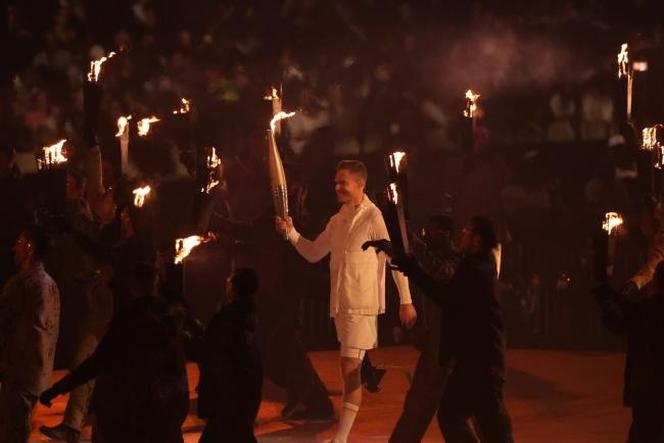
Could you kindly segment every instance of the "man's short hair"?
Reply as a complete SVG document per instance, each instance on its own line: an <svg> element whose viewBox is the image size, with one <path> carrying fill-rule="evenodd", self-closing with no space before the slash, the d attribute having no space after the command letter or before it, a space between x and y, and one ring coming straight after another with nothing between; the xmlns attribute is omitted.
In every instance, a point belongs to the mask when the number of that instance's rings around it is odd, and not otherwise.
<svg viewBox="0 0 664 443"><path fill-rule="evenodd" d="M497 246L497 237L492 223L489 218L482 216L475 216L470 219L470 222L473 227L474 232L480 236L482 240L482 249L485 251L489 251L493 249Z"/></svg>
<svg viewBox="0 0 664 443"><path fill-rule="evenodd" d="M250 268L238 268L233 274L231 278L231 284L236 295L240 298L244 298L252 296L258 289L258 277L256 271Z"/></svg>
<svg viewBox="0 0 664 443"><path fill-rule="evenodd" d="M28 241L32 244L34 253L36 258L41 261L45 260L49 255L52 249L52 240L46 231L42 227L32 224L24 227L22 232Z"/></svg>
<svg viewBox="0 0 664 443"><path fill-rule="evenodd" d="M368 172L366 166L362 161L356 160L342 160L338 162L336 169L337 171L342 170L347 170L352 174L359 177L366 182L368 178Z"/></svg>

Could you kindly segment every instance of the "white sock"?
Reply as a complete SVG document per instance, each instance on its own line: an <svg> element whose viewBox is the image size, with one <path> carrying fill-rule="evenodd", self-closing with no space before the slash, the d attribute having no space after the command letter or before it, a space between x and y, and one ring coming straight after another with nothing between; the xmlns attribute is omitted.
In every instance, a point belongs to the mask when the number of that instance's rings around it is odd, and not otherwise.
<svg viewBox="0 0 664 443"><path fill-rule="evenodd" d="M359 406L348 402L344 402L342 406L341 414L339 422L339 428L337 434L334 439L334 443L346 443L352 427L356 417L359 410Z"/></svg>

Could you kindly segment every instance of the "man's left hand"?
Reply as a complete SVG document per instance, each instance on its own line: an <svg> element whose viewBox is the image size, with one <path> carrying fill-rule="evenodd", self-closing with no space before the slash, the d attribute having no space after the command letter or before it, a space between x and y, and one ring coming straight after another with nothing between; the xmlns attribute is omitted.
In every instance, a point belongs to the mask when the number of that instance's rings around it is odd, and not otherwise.
<svg viewBox="0 0 664 443"><path fill-rule="evenodd" d="M413 305L414 304L400 304L399 316L401 323L405 328L410 329L415 325L417 318L417 313Z"/></svg>

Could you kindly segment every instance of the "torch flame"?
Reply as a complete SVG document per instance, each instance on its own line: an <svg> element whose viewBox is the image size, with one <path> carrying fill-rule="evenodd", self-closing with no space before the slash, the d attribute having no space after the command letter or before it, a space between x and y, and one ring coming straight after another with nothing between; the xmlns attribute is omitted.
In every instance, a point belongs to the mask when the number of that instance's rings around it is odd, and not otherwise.
<svg viewBox="0 0 664 443"><path fill-rule="evenodd" d="M181 101L181 105L179 109L180 110L175 110L174 109L173 114L185 114L189 113L191 104L191 101L184 98L182 98Z"/></svg>
<svg viewBox="0 0 664 443"><path fill-rule="evenodd" d="M124 135L128 128L129 120L131 120L133 116L130 115L126 116L122 116L118 118L117 123L118 131L115 136L120 137Z"/></svg>
<svg viewBox="0 0 664 443"><path fill-rule="evenodd" d="M464 116L470 118L474 118L478 108L477 103L478 99L480 98L480 94L475 93L470 89L465 93L466 103L466 108L464 111Z"/></svg>
<svg viewBox="0 0 664 443"><path fill-rule="evenodd" d="M207 167L210 169L215 169L221 165L221 158L217 155L215 146L211 148L211 152L207 157Z"/></svg>
<svg viewBox="0 0 664 443"><path fill-rule="evenodd" d="M390 161L390 165L397 173L401 172L401 166L402 160L406 157L406 153L402 151L398 151L393 153L389 156Z"/></svg>
<svg viewBox="0 0 664 443"><path fill-rule="evenodd" d="M65 163L68 159L64 156L62 152L66 139L63 139L55 144L42 148L43 158L38 160L38 165L39 169L49 166L57 164Z"/></svg>
<svg viewBox="0 0 664 443"><path fill-rule="evenodd" d="M273 133L276 129L276 124L280 121L285 119L290 118L296 114L296 112L292 112L288 113L281 111L276 114L275 114L270 123L270 127Z"/></svg>
<svg viewBox="0 0 664 443"><path fill-rule="evenodd" d="M279 100L278 92L276 88L272 87L271 86L271 90L270 94L264 96L264 100L269 101Z"/></svg>
<svg viewBox="0 0 664 443"><path fill-rule="evenodd" d="M610 235L619 227L623 224L623 218L619 213L615 212L607 212L605 215L605 219L602 226L605 231Z"/></svg>
<svg viewBox="0 0 664 443"><path fill-rule="evenodd" d="M206 186L201 189L201 193L202 192L209 194L212 189L217 186L220 182L216 177L216 170L222 165L221 159L216 152L216 148L212 147L210 152L207 156L206 162L208 170L208 180Z"/></svg>
<svg viewBox="0 0 664 443"><path fill-rule="evenodd" d="M134 206L139 207L143 207L146 198L151 191L151 187L149 186L143 186L145 187L140 187L133 190L132 192L134 195Z"/></svg>
<svg viewBox="0 0 664 443"><path fill-rule="evenodd" d="M138 135L141 136L146 136L149 132L151 123L159 122L161 120L160 119L154 116L150 116L152 117L145 118L139 121L138 124Z"/></svg>
<svg viewBox="0 0 664 443"><path fill-rule="evenodd" d="M618 78L622 78L629 75L629 51L627 42L621 45L621 50L617 57L618 65Z"/></svg>
<svg viewBox="0 0 664 443"><path fill-rule="evenodd" d="M215 238L212 234L209 234L205 237L197 235L193 235L185 238L180 238L175 240L175 256L174 263L177 264L182 263L186 257L188 257L192 250L196 247L203 243L207 243Z"/></svg>
<svg viewBox="0 0 664 443"><path fill-rule="evenodd" d="M101 70L102 65L116 54L115 52L109 52L108 56L104 56L99 59L90 62L90 69L88 73L88 81L97 83Z"/></svg>
<svg viewBox="0 0 664 443"><path fill-rule="evenodd" d="M651 127L645 127L642 131L642 143L641 148L645 150L654 150L661 147L661 142L658 138L658 131L664 130L664 125L658 124Z"/></svg>

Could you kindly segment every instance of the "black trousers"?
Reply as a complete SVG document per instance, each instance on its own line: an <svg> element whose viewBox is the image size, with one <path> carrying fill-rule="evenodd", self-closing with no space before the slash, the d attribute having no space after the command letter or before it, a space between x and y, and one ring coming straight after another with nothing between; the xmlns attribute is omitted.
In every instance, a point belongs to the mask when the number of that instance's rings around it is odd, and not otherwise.
<svg viewBox="0 0 664 443"><path fill-rule="evenodd" d="M254 435L253 420L249 419L240 419L240 417L224 416L226 417L212 416L207 422L200 438L199 443L256 443L257 441Z"/></svg>
<svg viewBox="0 0 664 443"><path fill-rule="evenodd" d="M629 438L628 443L664 443L664 399L657 401L636 401L632 408L632 422L629 433Z"/></svg>
<svg viewBox="0 0 664 443"><path fill-rule="evenodd" d="M443 394L438 412L438 420L446 443L476 443L480 441L484 443L513 443L511 420L504 405L502 392L503 380L496 376L483 371L469 370L457 366L452 373ZM469 421L473 422L477 436L473 433Z"/></svg>

